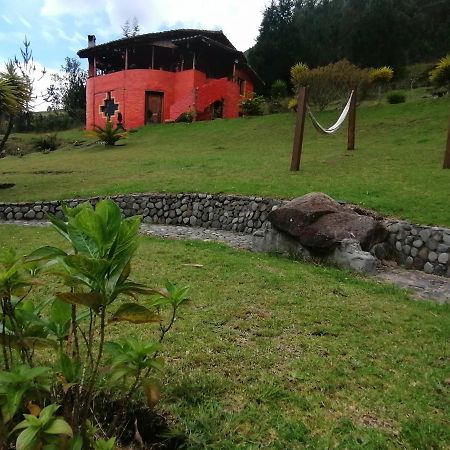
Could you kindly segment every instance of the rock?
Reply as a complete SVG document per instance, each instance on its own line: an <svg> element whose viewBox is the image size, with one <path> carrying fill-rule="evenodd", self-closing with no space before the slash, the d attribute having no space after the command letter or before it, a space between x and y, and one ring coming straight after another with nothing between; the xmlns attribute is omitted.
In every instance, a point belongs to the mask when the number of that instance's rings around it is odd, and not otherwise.
<svg viewBox="0 0 450 450"><path fill-rule="evenodd" d="M428 250L426 247L422 247L424 248L421 248L418 254L419 257L425 260L429 259L428 258L429 251Z"/></svg>
<svg viewBox="0 0 450 450"><path fill-rule="evenodd" d="M420 239L418 239L414 241L413 244L414 247L418 248L423 247L421 246L425 243Z"/></svg>
<svg viewBox="0 0 450 450"><path fill-rule="evenodd" d="M438 264L435 268L434 270L434 274L437 275L441 276L445 276L447 271L447 265L442 264Z"/></svg>
<svg viewBox="0 0 450 450"><path fill-rule="evenodd" d="M374 256L369 253L362 250L359 242L354 239L344 239L340 244L327 259L332 263L336 264L338 267L364 273L375 273L378 261Z"/></svg>
<svg viewBox="0 0 450 450"><path fill-rule="evenodd" d="M287 203L269 214L269 219L273 226L295 238L304 246L312 249L323 250L331 250L346 239L354 239L360 242L362 249L368 250L377 243L383 241L387 233L383 225L371 217L358 214L336 202L325 194L317 193L311 193Z"/></svg>
<svg viewBox="0 0 450 450"><path fill-rule="evenodd" d="M431 234L431 230L429 229L424 229L419 232L420 239L421 238L425 243L430 238Z"/></svg>
<svg viewBox="0 0 450 450"><path fill-rule="evenodd" d="M274 229L267 229L263 231L260 230L254 234L253 241L253 250L257 252L267 252L284 254L297 259L310 259L310 252L300 244L295 239L284 233L282 233ZM261 233L263 234L261 238Z"/></svg>
<svg viewBox="0 0 450 450"><path fill-rule="evenodd" d="M428 262L425 264L423 269L425 273L432 274L434 270L434 266L429 262Z"/></svg>
<svg viewBox="0 0 450 450"><path fill-rule="evenodd" d="M280 207L274 206L269 215L269 220L276 228L289 234L295 237L298 232L298 228L304 227L310 225L322 216L327 214L340 212L344 209L330 197L322 193L311 193L301 197L297 198Z"/></svg>
<svg viewBox="0 0 450 450"><path fill-rule="evenodd" d="M430 252L428 255L428 259L430 262L434 262L436 261L438 257L437 253L433 252Z"/></svg>
<svg viewBox="0 0 450 450"><path fill-rule="evenodd" d="M35 219L35 216L36 214L34 210L29 210L24 216L25 219L31 220Z"/></svg>
<svg viewBox="0 0 450 450"><path fill-rule="evenodd" d="M438 258L438 262L441 264L447 264L449 260L449 254L447 253L441 253Z"/></svg>

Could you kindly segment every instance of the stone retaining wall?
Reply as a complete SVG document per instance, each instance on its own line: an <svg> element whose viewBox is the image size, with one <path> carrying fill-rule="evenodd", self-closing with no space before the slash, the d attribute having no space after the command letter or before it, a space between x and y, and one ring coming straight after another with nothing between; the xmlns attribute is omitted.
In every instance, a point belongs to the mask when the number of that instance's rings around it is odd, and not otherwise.
<svg viewBox="0 0 450 450"><path fill-rule="evenodd" d="M385 223L389 233L387 241L393 251L399 263L405 267L423 271L427 273L432 274L450 277L449 253L450 251L450 229L441 228L416 225L403 221L389 221Z"/></svg>
<svg viewBox="0 0 450 450"><path fill-rule="evenodd" d="M267 216L272 209L285 203L284 201L266 198L226 195L215 195L198 193L172 194L150 193L113 196L111 198L119 205L125 217L141 214L145 223L192 226L242 232L251 234L268 226ZM381 260L391 254L402 265L429 273L450 277L450 229L416 225L403 221L388 220L385 224L389 232L382 255L377 255ZM61 202L57 201L44 202L10 203L0 203L0 220L43 220L47 211L62 217ZM87 200L79 199L65 201L72 207ZM93 205L101 199L97 197L89 200Z"/></svg>
<svg viewBox="0 0 450 450"><path fill-rule="evenodd" d="M148 193L113 196L111 197L120 207L125 217L142 214L144 222L159 224L193 226L242 232L250 234L261 228L267 220L267 216L273 207L281 205L283 201L258 197L252 197L225 195L214 195L198 193L188 194L172 194ZM57 201L22 203L0 203L0 220L43 220L47 211L62 217L61 202ZM71 207L86 201L82 199L75 199L65 201ZM89 200L93 205L101 199L97 197Z"/></svg>

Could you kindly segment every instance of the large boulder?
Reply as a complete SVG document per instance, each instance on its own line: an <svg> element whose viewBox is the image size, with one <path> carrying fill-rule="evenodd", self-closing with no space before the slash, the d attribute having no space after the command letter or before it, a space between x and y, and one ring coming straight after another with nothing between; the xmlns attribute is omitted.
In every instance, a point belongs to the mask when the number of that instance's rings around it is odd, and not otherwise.
<svg viewBox="0 0 450 450"><path fill-rule="evenodd" d="M384 240L387 232L383 225L372 217L365 215L361 215L335 201L325 194L319 193L312 193L296 199L269 213L269 220L275 228L290 235L304 246L312 250L329 251L335 248L345 239L351 239L359 242L362 249L368 251L374 245Z"/></svg>

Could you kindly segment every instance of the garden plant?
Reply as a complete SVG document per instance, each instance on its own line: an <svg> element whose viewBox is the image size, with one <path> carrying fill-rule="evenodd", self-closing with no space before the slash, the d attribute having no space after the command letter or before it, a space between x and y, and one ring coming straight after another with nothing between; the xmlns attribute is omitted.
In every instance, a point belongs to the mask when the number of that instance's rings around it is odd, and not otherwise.
<svg viewBox="0 0 450 450"><path fill-rule="evenodd" d="M132 260L138 245L139 216L123 219L117 205L109 200L102 200L94 208L87 202L74 208L64 207L65 220L52 216L48 216L56 229L68 242L70 250L47 246L39 248L25 257L19 257L14 250L3 251L0 261L1 327L0 342L2 349L0 380L0 447L5 448L13 439L18 450L50 449L113 449L129 424L129 413L135 399L142 408L143 398L151 409L159 399L158 376L163 368L162 347L165 336L173 326L179 306L187 300L187 288L179 288L168 281L164 289L152 289L130 279ZM108 341L107 326L122 321L143 326L155 324L158 332L154 340L144 342L131 338ZM42 301L29 298L34 286L42 284L47 277L57 277L59 287L50 300ZM137 301L140 294L151 298L143 302ZM110 414L104 423L105 410Z"/></svg>

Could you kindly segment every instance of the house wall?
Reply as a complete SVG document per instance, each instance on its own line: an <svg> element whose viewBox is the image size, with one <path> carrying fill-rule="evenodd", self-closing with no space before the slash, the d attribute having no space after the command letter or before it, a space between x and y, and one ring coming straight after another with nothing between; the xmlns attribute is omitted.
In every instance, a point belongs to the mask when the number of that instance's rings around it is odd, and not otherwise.
<svg viewBox="0 0 450 450"><path fill-rule="evenodd" d="M205 74L197 70L188 70L180 72L172 72L148 69L131 69L100 76L92 77L87 80L87 107L86 128L91 129L96 125L104 126L106 118L101 110L109 91L119 107L112 119L116 120L118 111L122 113L125 128L132 128L144 125L145 119L145 91L151 91L164 92L163 120L175 120L179 114L179 108L186 111L195 106L196 97L201 95L201 89L207 89L209 98L213 101L224 98L224 117L229 118L239 117L239 107L240 95L238 86L234 83L227 81L218 83L213 79L207 79ZM247 73L241 73L237 76L247 80L246 91L253 91L253 85ZM203 118L208 119L207 115Z"/></svg>

